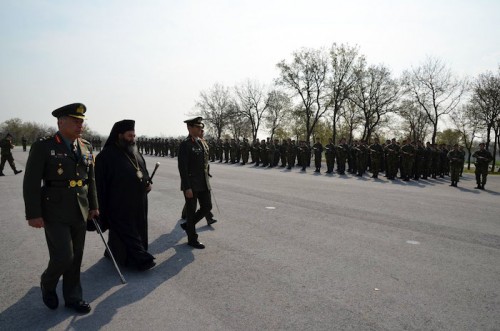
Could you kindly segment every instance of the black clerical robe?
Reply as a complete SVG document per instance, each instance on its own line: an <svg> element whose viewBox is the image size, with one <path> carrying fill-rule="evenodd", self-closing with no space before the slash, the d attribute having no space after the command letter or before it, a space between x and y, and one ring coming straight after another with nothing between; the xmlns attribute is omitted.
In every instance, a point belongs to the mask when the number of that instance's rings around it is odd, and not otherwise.
<svg viewBox="0 0 500 331"><path fill-rule="evenodd" d="M109 227L109 246L118 263L139 268L152 262L154 257L147 252L148 246L148 201L146 189L149 176L143 157L138 153L134 156L126 153L123 149L113 144L106 147L96 156L95 173L101 221ZM142 175L141 179L138 175L138 169Z"/></svg>

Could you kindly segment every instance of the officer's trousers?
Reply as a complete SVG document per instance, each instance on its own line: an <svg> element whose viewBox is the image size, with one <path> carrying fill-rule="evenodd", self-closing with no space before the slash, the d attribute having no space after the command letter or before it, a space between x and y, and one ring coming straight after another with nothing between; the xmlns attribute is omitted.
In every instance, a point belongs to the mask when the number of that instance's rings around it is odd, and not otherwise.
<svg viewBox="0 0 500 331"><path fill-rule="evenodd" d="M61 275L63 276L63 295L66 303L72 303L82 300L82 290L80 280L80 271L84 247L86 231L86 221L80 220L71 223L53 222L45 220L45 225L44 229L50 257L48 267L42 275L41 280L44 288L49 291L54 291Z"/></svg>
<svg viewBox="0 0 500 331"><path fill-rule="evenodd" d="M203 218L209 214L212 208L211 195L210 190L203 191L193 191L193 198L185 198L186 214L186 231L188 238L188 242L193 243L197 241L198 237L196 232L195 225ZM201 208L196 212L197 202L198 200Z"/></svg>

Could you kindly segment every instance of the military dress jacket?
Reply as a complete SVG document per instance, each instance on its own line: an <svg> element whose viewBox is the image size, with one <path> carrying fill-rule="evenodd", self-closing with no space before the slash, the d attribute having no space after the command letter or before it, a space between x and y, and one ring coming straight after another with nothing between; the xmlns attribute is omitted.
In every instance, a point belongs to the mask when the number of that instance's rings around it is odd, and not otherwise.
<svg viewBox="0 0 500 331"><path fill-rule="evenodd" d="M98 209L96 186L94 174L94 158L91 144L83 139L77 139L78 151L76 156L69 149L58 132L56 135L34 142L31 148L27 162L23 185L23 192L25 204L26 219L42 217L47 221L67 223L72 222L79 218L86 222L90 210Z"/></svg>
<svg viewBox="0 0 500 331"><path fill-rule="evenodd" d="M210 190L208 156L208 151L204 149L201 141L193 137L189 136L181 142L179 147L178 164L179 173L181 178L181 190L184 191L190 189L194 191L203 191Z"/></svg>

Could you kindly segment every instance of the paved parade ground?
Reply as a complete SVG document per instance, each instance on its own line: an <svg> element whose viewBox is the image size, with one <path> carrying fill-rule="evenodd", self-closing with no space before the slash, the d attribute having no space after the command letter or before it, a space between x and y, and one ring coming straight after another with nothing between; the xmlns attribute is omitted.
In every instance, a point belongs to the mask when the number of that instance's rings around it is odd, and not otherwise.
<svg viewBox="0 0 500 331"><path fill-rule="evenodd" d="M157 267L143 273L121 269L128 283L122 286L110 260L103 258L104 244L97 233L88 231L82 267L83 296L93 307L89 315L78 315L64 308L60 283L57 289L61 303L56 311L49 310L41 300L40 277L49 259L43 230L30 228L25 220L22 193L23 174L14 176L8 164L0 181L0 330L396 330L500 330L500 176L489 176L485 191L476 190L473 174L465 174L457 188L450 187L449 178L406 182L313 173L311 169L304 173L298 168L292 170L257 168L251 165L211 164L215 219L220 220L210 228L203 219L198 225L199 239L207 246L205 250L195 250L186 245L186 235L179 225L183 203L176 159L145 156L148 168L152 170L156 161L161 162L149 199L149 230L150 252L156 257ZM24 169L28 153L16 147L13 153L18 169Z"/></svg>

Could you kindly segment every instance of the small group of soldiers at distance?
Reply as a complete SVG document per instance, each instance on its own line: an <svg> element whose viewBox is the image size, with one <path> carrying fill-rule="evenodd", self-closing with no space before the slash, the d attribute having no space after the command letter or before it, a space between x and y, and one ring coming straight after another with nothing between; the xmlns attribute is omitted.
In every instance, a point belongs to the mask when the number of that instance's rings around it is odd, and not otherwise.
<svg viewBox="0 0 500 331"><path fill-rule="evenodd" d="M173 158L177 156L181 139L167 138L138 138L136 142L137 147L140 153L143 154L153 156L166 157L171 156L169 157Z"/></svg>
<svg viewBox="0 0 500 331"><path fill-rule="evenodd" d="M94 151L101 151L102 149L102 141L100 137L91 137L89 140L91 143Z"/></svg>

